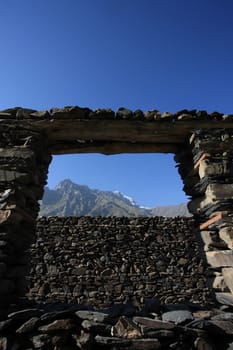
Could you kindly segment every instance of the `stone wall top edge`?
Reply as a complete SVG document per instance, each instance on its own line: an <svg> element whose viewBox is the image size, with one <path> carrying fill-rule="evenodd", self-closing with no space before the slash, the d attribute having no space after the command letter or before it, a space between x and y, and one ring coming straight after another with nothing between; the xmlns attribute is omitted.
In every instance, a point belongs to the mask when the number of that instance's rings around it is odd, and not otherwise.
<svg viewBox="0 0 233 350"><path fill-rule="evenodd" d="M165 121L169 122L184 121L220 121L233 122L233 114L227 114L216 112L208 113L207 111L199 110L189 110L185 109L178 111L175 113L165 112L161 112L155 109L147 111L137 110L133 111L129 109L120 107L116 112L109 108L101 108L94 110L85 107L73 106L67 106L63 108L52 108L49 110L37 110L20 107L9 108L0 111L0 119L5 120L22 120L26 119L33 120L67 119L83 119L90 120L94 119L105 120L130 120L153 121Z"/></svg>

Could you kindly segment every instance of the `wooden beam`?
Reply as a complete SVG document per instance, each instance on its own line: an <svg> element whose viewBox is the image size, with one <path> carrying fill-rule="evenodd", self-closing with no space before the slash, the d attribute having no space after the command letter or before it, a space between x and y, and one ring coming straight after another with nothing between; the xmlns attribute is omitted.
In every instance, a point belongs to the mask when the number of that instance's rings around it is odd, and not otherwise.
<svg viewBox="0 0 233 350"><path fill-rule="evenodd" d="M115 142L90 142L80 143L78 142L74 143L70 143L58 143L50 145L50 152L55 155L71 153L99 153L107 155L115 154L128 153L175 153L179 151L179 146L175 144L171 144L137 143Z"/></svg>

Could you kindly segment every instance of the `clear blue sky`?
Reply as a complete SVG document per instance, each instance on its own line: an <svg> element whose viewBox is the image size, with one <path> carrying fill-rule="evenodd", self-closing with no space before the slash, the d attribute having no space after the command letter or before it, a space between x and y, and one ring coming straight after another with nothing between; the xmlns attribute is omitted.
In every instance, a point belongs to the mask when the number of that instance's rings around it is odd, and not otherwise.
<svg viewBox="0 0 233 350"><path fill-rule="evenodd" d="M123 106L134 110L139 108L143 110L156 109L173 112L185 108L193 108L233 113L233 0L57 0L8 0L0 2L0 96L1 100L0 109L16 106L21 106L39 109L48 109L54 106L77 105L90 108L109 107L115 110ZM179 177L175 168L172 155L156 155L143 154L116 156L86 155L63 156L54 157L49 174L49 186L54 187L61 179L68 178L80 184L86 184L93 188L119 190L131 196L141 204L150 206L178 203L186 200Z"/></svg>

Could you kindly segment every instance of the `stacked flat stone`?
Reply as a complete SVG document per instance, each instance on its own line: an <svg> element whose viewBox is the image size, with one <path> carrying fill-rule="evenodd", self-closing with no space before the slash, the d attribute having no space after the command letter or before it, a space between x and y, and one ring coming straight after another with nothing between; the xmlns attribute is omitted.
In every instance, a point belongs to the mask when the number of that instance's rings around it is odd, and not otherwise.
<svg viewBox="0 0 233 350"><path fill-rule="evenodd" d="M190 140L190 147L176 156L176 159L179 163L179 170L184 182L184 189L187 194L191 196L191 200L189 204L189 210L195 217L199 223L199 233L203 242L207 262L209 265L208 273L210 280L210 284L215 290L217 299L226 298L233 300L233 214L233 129L219 129L210 131L208 130L196 130Z"/></svg>
<svg viewBox="0 0 233 350"><path fill-rule="evenodd" d="M37 239L31 249L31 270L28 277L30 284L29 298L39 301L48 302L54 301L75 302L83 304L90 304L100 308L114 304L131 302L135 305L143 305L145 298L157 297L163 302L168 303L188 300L205 304L211 299L204 272L206 268L204 263L200 256L200 249L194 231L194 220L189 218L171 218L155 217L151 218L97 217L60 217L38 218L37 225Z"/></svg>
<svg viewBox="0 0 233 350"><path fill-rule="evenodd" d="M195 350L213 350L232 349L233 343L233 318L232 307L224 311L216 307L204 308L197 304L188 304L162 305L155 299L149 299L140 311L131 305L116 305L111 308L98 311L90 307L83 307L77 304L66 305L62 304L32 304L26 308L21 306L5 314L0 316L0 349L5 350L12 349L23 350L27 349L82 350L139 350L172 349Z"/></svg>
<svg viewBox="0 0 233 350"><path fill-rule="evenodd" d="M183 121L220 121L228 123L233 121L233 115L230 115L217 112L208 113L202 110L190 110L184 109L175 113L167 112L161 112L155 109L151 110L145 112L139 109L134 111L120 106L116 112L109 108L100 108L93 110L87 107L71 106L67 106L62 108L52 108L49 110L38 110L20 107L8 108L0 111L0 118L3 120L23 120L62 119L126 119L139 120L176 122Z"/></svg>
<svg viewBox="0 0 233 350"><path fill-rule="evenodd" d="M0 120L0 132L1 136L0 141L0 305L5 307L9 303L17 300L17 297L25 293L25 279L26 271L28 271L27 256L26 252L33 238L35 229L35 220L38 214L39 208L38 200L42 198L44 185L46 182L48 165L51 159L46 150L46 138L39 132L30 127L20 123L13 124L7 121Z"/></svg>

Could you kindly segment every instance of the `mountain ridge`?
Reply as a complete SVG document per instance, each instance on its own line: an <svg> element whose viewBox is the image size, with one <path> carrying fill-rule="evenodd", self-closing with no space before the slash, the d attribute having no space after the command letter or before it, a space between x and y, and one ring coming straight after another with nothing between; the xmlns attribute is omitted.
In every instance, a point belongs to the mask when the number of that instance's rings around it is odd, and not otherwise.
<svg viewBox="0 0 233 350"><path fill-rule="evenodd" d="M58 184L54 189L45 188L45 192L41 204L40 216L129 216L133 217L146 216L168 216L172 217L177 216L191 216L189 215L186 202L178 205L162 206L151 208L144 207L137 204L134 199L118 191L105 191L97 189L92 189L85 185L74 184L70 179L65 179Z"/></svg>

